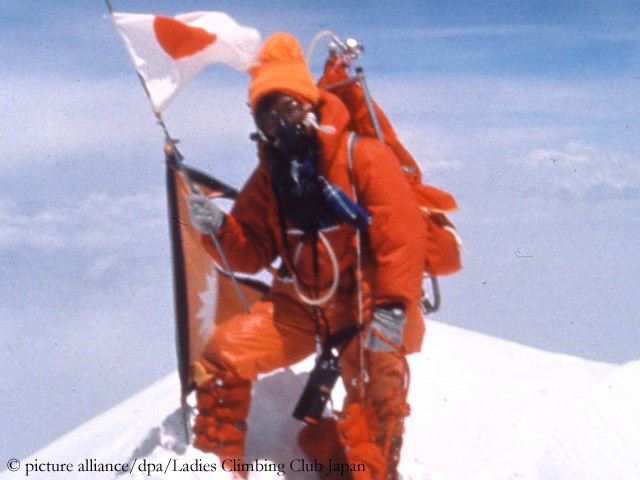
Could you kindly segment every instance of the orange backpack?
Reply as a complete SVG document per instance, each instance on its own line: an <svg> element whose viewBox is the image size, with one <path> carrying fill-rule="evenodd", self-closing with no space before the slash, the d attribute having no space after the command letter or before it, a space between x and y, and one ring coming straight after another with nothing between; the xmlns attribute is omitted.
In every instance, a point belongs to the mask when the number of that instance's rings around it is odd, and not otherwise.
<svg viewBox="0 0 640 480"><path fill-rule="evenodd" d="M349 75L350 61L343 56L330 55L325 64L323 74L317 85L338 96L348 109L351 119L348 129L361 136L377 137L390 147L395 154L416 197L423 213L423 217L428 235L425 247L425 272L432 277L455 273L461 269L461 243L454 226L445 214L457 211L457 205L453 196L449 193L426 184L422 183L422 173L419 166L411 155L400 142L389 120L377 104L369 98L361 68L356 68L356 76Z"/></svg>

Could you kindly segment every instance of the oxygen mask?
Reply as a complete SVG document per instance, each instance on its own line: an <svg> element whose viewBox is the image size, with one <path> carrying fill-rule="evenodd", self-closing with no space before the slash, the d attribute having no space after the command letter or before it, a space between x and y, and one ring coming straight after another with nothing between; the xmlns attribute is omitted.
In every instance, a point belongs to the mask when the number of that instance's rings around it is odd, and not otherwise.
<svg viewBox="0 0 640 480"><path fill-rule="evenodd" d="M266 98L256 113L256 124L262 137L281 150L287 155L302 155L311 145L315 131L321 131L330 133L335 132L335 128L328 126L322 126L318 124L317 118L310 105L305 105L295 98L287 95L277 93Z"/></svg>
<svg viewBox="0 0 640 480"><path fill-rule="evenodd" d="M280 94L266 99L265 106L260 108L256 116L256 125L267 140L288 154L294 154L306 149L309 137L305 123L305 118L310 109L292 97Z"/></svg>
<svg viewBox="0 0 640 480"><path fill-rule="evenodd" d="M298 158L309 155L309 150L312 145L312 134L306 126L302 123L292 123L283 118L279 118L277 128L273 137L273 143L275 147L279 149L292 161Z"/></svg>

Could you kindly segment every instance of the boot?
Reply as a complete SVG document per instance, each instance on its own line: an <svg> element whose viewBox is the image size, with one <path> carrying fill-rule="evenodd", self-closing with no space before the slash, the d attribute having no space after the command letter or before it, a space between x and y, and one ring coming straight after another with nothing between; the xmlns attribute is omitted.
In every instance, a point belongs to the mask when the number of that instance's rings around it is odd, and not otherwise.
<svg viewBox="0 0 640 480"><path fill-rule="evenodd" d="M359 465L364 465L364 472L353 472L353 480L396 480L400 478L397 468L399 464L404 432L404 419L409 413L409 406L402 395L391 396L381 404L373 405L369 403L365 405L358 402L350 404L340 415L340 420L337 426L340 441L345 449L347 459L350 464Z"/></svg>
<svg viewBox="0 0 640 480"><path fill-rule="evenodd" d="M337 428L340 441L344 448L348 463L352 465L363 465L362 471L351 472L353 480L383 480L387 464L384 452L376 442L376 433L379 429L374 410L369 406L365 406L357 402L351 404L341 413Z"/></svg>
<svg viewBox="0 0 640 480"><path fill-rule="evenodd" d="M376 411L378 416L379 428L376 443L381 446L387 461L383 478L386 480L397 480L400 476L397 469L399 465L405 427L404 420L410 413L410 407L405 398L406 396L399 393L394 395L390 395L382 405L377 405Z"/></svg>
<svg viewBox="0 0 640 480"><path fill-rule="evenodd" d="M196 396L197 412L193 427L194 437L194 446L202 451L214 453L223 461L227 459L239 459L244 460L245 446L245 440L247 432L247 418L249 413L251 400L251 381L227 374L213 374L202 383L196 386Z"/></svg>
<svg viewBox="0 0 640 480"><path fill-rule="evenodd" d="M318 477L327 480L353 480L352 475L347 471L344 475L340 472L330 471L330 464L344 464L348 463L344 448L340 440L336 418L328 417L322 417L317 424L308 424L299 432L297 440L298 444L307 457L319 462L322 466L322 470L318 473Z"/></svg>

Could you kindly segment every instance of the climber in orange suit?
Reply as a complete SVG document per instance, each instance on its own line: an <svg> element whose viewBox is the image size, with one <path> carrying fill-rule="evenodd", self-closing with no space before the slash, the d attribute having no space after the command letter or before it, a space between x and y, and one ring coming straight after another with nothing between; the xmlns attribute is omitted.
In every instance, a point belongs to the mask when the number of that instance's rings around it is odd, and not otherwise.
<svg viewBox="0 0 640 480"><path fill-rule="evenodd" d="M266 39L250 72L249 103L257 129L259 162L227 215L205 196L194 194L189 199L191 222L203 232L202 241L213 257L220 260L209 234L216 236L233 271L253 273L272 265L279 257L282 262L267 298L254 303L248 311L217 325L197 365L195 446L224 458L243 458L252 382L261 374L299 362L333 339L346 396L342 412L336 412L335 440L347 461L365 464L365 472L354 472L355 478L396 479L405 419L409 412L407 401L408 373L406 354L420 349L424 327L419 304L423 279L425 230L417 202L391 149L373 137L355 138L347 129L350 114L337 96L318 88L302 56L298 41L287 33L277 33Z"/></svg>

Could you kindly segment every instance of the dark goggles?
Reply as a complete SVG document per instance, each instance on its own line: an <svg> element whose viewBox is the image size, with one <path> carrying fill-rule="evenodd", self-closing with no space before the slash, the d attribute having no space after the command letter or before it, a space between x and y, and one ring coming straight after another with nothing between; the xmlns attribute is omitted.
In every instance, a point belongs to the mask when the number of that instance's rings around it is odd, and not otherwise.
<svg viewBox="0 0 640 480"><path fill-rule="evenodd" d="M302 123L311 107L304 105L293 97L282 95L276 98L257 114L256 119L256 123L259 129L267 136L275 136L279 125L282 120L289 124L293 125Z"/></svg>

